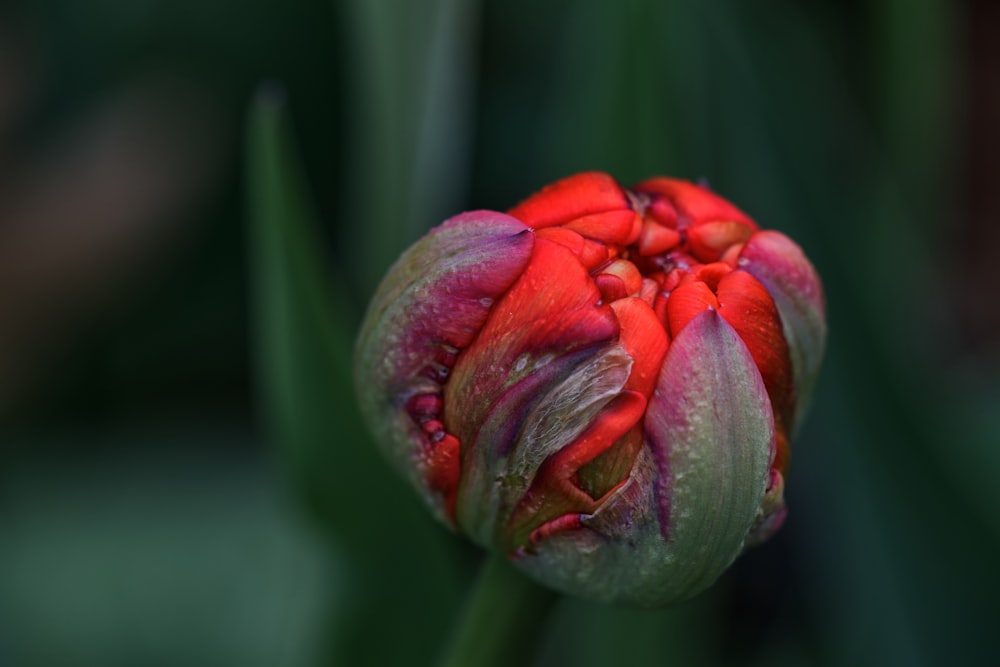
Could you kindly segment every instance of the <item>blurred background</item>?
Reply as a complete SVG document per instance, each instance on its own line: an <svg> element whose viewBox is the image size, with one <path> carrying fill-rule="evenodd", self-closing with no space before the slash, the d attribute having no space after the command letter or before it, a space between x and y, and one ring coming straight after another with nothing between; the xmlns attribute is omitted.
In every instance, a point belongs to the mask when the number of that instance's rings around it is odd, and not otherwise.
<svg viewBox="0 0 1000 667"><path fill-rule="evenodd" d="M547 182L581 170L604 169L626 184L656 174L704 179L767 227L783 230L802 245L826 282L831 336L812 412L793 449L789 521L776 539L744 556L708 594L672 610L646 612L561 600L545 625L537 665L986 665L995 660L1000 540L1000 216L1000 5L986 0L615 2L452 0L230 1L40 0L0 8L0 665L424 665L438 654L478 567L480 553L434 523L375 453L356 420L349 377L351 339L366 300L394 256L431 226L469 207L505 209Z"/></svg>

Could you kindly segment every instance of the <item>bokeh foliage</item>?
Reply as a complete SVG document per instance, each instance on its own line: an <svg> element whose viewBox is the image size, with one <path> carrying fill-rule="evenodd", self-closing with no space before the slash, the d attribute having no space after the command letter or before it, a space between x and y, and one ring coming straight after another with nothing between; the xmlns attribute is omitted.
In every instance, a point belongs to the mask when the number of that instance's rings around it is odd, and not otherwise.
<svg viewBox="0 0 1000 667"><path fill-rule="evenodd" d="M880 665L991 664L1000 553L1000 340L957 294L967 290L968 237L984 232L964 187L975 141L962 126L975 85L965 39L978 4L936 0L835 3L623 0L617 3L430 0L288 0L283 3L80 3L47 0L4 11L0 39L0 98L20 101L0 106L0 220L8 249L31 217L54 181L33 182L55 156L88 150L89 117L135 128L99 162L67 160L64 172L108 164L109 182L126 182L145 163L166 165L152 180L200 174L197 185L152 192L123 219L140 230L117 252L80 263L79 273L18 273L0 266L0 328L25 334L0 336L3 374L0 509L0 663L17 665L432 664L462 606L481 554L432 522L367 442L352 401L351 340L368 294L398 252L432 225L461 209L506 208L544 183L580 170L605 169L626 183L657 173L704 179L766 226L783 230L803 246L826 281L831 335L828 356L807 423L795 442L788 488L791 519L776 539L744 556L710 593L678 608L648 613L564 599L552 612L537 665L757 664ZM142 162L115 161L114 148L177 129L175 152L154 142ZM110 217L110 198L86 199L56 230ZM86 293L68 287L108 264L116 269ZM153 235L147 222L162 212L174 232ZM972 307L1000 310L995 297ZM50 277L36 289L25 276Z"/></svg>

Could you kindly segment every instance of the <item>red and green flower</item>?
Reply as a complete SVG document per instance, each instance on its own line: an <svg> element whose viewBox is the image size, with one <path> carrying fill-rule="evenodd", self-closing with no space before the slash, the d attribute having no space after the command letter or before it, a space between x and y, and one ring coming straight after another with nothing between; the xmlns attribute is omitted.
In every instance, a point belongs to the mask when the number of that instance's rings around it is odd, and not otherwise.
<svg viewBox="0 0 1000 667"><path fill-rule="evenodd" d="M654 177L628 190L604 173L584 173L554 183L507 212L477 211L450 218L407 250L390 270L371 303L358 340L356 378L363 412L380 445L441 519L489 549L502 552L527 574L562 591L592 598L657 606L686 598L709 586L747 545L765 539L779 527L785 515L783 493L791 436L800 422L821 362L825 337L825 309L819 277L798 246L779 232L761 230L745 213L703 187L681 180Z"/></svg>

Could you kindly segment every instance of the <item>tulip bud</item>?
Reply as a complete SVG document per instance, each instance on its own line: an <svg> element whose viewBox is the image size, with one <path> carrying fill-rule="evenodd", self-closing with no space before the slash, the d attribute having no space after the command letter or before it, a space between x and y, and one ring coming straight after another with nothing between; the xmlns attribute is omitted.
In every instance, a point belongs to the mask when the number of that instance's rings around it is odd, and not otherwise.
<svg viewBox="0 0 1000 667"><path fill-rule="evenodd" d="M653 606L684 600L709 586L746 546L762 541L779 528L785 516L783 493L791 436L800 421L820 364L825 340L825 307L818 275L798 247L780 232L761 231L746 214L704 188L685 181L653 177L628 191L604 173L583 173L552 184L506 213L479 211L456 216L431 231L402 255L376 292L363 323L356 350L356 382L363 413L380 446L440 519L489 549L505 553L520 570L555 589L588 598Z"/></svg>

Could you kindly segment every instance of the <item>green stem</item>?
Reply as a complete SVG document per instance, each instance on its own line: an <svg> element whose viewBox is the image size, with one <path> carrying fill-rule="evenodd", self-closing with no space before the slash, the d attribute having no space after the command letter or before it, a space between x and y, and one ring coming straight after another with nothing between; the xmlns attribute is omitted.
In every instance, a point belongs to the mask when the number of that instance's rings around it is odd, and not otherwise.
<svg viewBox="0 0 1000 667"><path fill-rule="evenodd" d="M439 667L467 667L471 665L486 667L529 664L546 615L557 598L556 594L538 585L514 569L503 557L494 555L485 562L461 616L458 620L452 637Z"/></svg>

